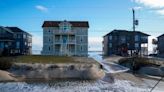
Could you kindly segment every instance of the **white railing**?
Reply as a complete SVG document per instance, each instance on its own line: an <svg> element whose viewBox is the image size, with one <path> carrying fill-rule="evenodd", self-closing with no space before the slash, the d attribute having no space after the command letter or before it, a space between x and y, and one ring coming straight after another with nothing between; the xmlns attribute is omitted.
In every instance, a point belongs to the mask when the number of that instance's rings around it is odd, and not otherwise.
<svg viewBox="0 0 164 92"><path fill-rule="evenodd" d="M68 40L67 39L66 44L75 44L77 42L74 40ZM55 44L62 44L63 42L63 40L55 40Z"/></svg>
<svg viewBox="0 0 164 92"><path fill-rule="evenodd" d="M75 31L69 30L65 31L61 30L53 32L56 34L75 34Z"/></svg>

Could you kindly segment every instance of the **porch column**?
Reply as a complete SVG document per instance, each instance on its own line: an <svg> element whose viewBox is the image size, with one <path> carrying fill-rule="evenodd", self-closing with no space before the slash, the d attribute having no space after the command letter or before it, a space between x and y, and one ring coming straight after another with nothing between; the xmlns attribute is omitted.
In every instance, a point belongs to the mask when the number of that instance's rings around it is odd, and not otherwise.
<svg viewBox="0 0 164 92"><path fill-rule="evenodd" d="M61 43L59 55L62 55L62 48L63 50L62 45L63 47L62 39L62 35L60 35L60 40L59 38L60 45Z"/></svg>
<svg viewBox="0 0 164 92"><path fill-rule="evenodd" d="M70 50L69 45L69 41L70 43L69 37L69 33L68 36L68 40L67 44L68 48L67 49L67 54L70 54L69 48Z"/></svg>
<svg viewBox="0 0 164 92"><path fill-rule="evenodd" d="M77 49L76 38L76 34L75 36L75 55L77 55Z"/></svg>

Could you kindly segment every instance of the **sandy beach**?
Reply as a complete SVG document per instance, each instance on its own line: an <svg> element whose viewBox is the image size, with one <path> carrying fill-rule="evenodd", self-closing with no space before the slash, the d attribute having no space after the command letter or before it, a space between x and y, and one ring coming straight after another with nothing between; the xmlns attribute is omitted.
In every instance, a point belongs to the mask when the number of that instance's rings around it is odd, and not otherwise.
<svg viewBox="0 0 164 92"><path fill-rule="evenodd" d="M12 74L6 71L0 70L0 82L5 82L16 81L18 80L10 75Z"/></svg>

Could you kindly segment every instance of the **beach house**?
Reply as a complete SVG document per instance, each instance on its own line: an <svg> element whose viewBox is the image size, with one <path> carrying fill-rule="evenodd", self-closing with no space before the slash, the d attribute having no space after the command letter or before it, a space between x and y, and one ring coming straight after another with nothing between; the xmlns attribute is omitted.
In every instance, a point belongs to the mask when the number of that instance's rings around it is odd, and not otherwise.
<svg viewBox="0 0 164 92"><path fill-rule="evenodd" d="M63 20L65 21L44 21L43 26L42 24L43 32L43 46L42 55L49 55L66 56L87 56L88 54L88 31L89 25L88 21L69 21Z"/></svg>
<svg viewBox="0 0 164 92"><path fill-rule="evenodd" d="M139 31L135 31L119 30L114 30L104 36L103 39L104 39L103 42L103 49L104 55L111 55L113 54L125 56L132 55L134 52L139 54L142 55L148 55L148 37L149 35Z"/></svg>

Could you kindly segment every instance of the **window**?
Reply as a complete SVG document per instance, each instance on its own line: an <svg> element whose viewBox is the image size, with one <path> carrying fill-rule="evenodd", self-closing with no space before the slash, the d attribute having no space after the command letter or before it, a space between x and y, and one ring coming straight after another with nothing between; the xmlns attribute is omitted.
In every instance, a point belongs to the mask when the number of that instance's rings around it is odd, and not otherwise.
<svg viewBox="0 0 164 92"><path fill-rule="evenodd" d="M17 36L18 35L14 34L14 38L17 38Z"/></svg>
<svg viewBox="0 0 164 92"><path fill-rule="evenodd" d="M112 36L110 34L109 39L110 40L112 40Z"/></svg>
<svg viewBox="0 0 164 92"><path fill-rule="evenodd" d="M0 44L0 48L4 48L4 43L2 41Z"/></svg>
<svg viewBox="0 0 164 92"><path fill-rule="evenodd" d="M121 36L121 43L125 43L126 41L126 37L125 36Z"/></svg>
<svg viewBox="0 0 164 92"><path fill-rule="evenodd" d="M27 45L27 42L25 42L25 45Z"/></svg>
<svg viewBox="0 0 164 92"><path fill-rule="evenodd" d="M58 25L60 25L60 30L64 31L65 32L69 31L70 29L71 31L71 26L68 22L64 22Z"/></svg>
<svg viewBox="0 0 164 92"><path fill-rule="evenodd" d="M82 42L83 41L83 37L80 37L80 41Z"/></svg>
<svg viewBox="0 0 164 92"><path fill-rule="evenodd" d="M135 43L135 48L139 48L139 43Z"/></svg>
<svg viewBox="0 0 164 92"><path fill-rule="evenodd" d="M49 50L50 52L50 48L49 46Z"/></svg>
<svg viewBox="0 0 164 92"><path fill-rule="evenodd" d="M64 25L63 29L64 31L68 30L68 29L66 25Z"/></svg>
<svg viewBox="0 0 164 92"><path fill-rule="evenodd" d="M135 35L135 41L139 41L139 36L137 35Z"/></svg>
<svg viewBox="0 0 164 92"><path fill-rule="evenodd" d="M70 26L68 25L64 25L62 29L64 31L69 31L70 30Z"/></svg>
<svg viewBox="0 0 164 92"><path fill-rule="evenodd" d="M109 43L109 47L112 48L112 43Z"/></svg>
<svg viewBox="0 0 164 92"><path fill-rule="evenodd" d="M148 39L148 37L146 36L141 36L141 40L143 41L147 41Z"/></svg>
<svg viewBox="0 0 164 92"><path fill-rule="evenodd" d="M81 51L83 51L83 47L81 45Z"/></svg>
<svg viewBox="0 0 164 92"><path fill-rule="evenodd" d="M128 42L127 45L128 49L130 46L130 44Z"/></svg>
<svg viewBox="0 0 164 92"><path fill-rule="evenodd" d="M20 34L17 34L17 38L21 38Z"/></svg>
<svg viewBox="0 0 164 92"><path fill-rule="evenodd" d="M23 33L23 37L24 39L27 38L25 33L24 35Z"/></svg>
<svg viewBox="0 0 164 92"><path fill-rule="evenodd" d="M117 36L113 36L113 40L117 40Z"/></svg>
<svg viewBox="0 0 164 92"><path fill-rule="evenodd" d="M28 46L32 46L32 43L28 43Z"/></svg>
<svg viewBox="0 0 164 92"><path fill-rule="evenodd" d="M20 42L16 42L16 48L19 49L20 47Z"/></svg>
<svg viewBox="0 0 164 92"><path fill-rule="evenodd" d="M8 44L5 44L5 48L8 48L9 47Z"/></svg>

